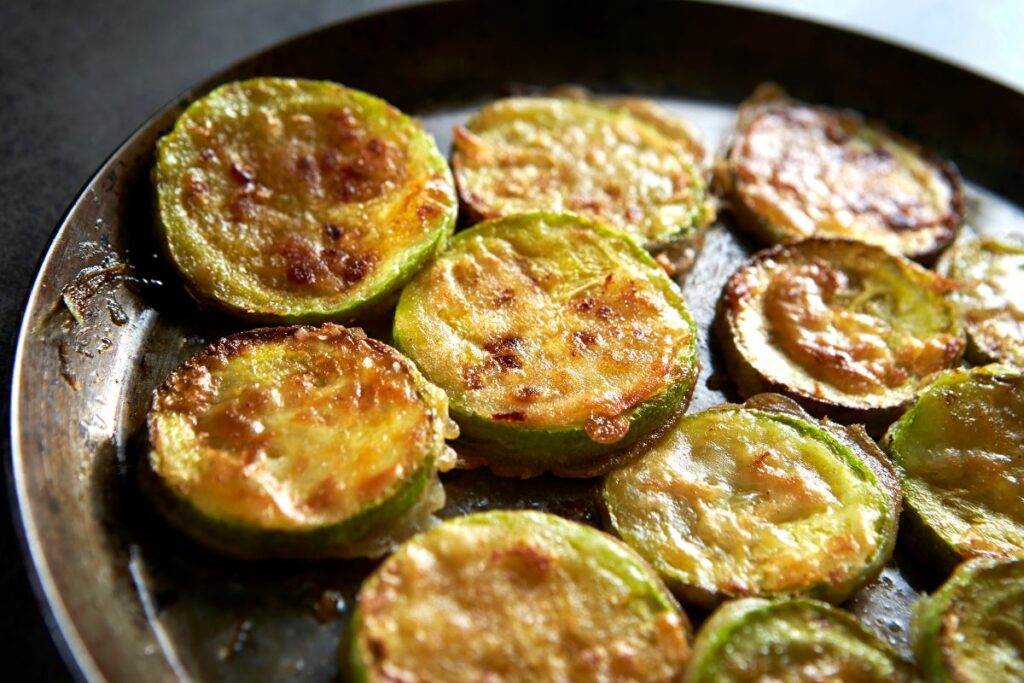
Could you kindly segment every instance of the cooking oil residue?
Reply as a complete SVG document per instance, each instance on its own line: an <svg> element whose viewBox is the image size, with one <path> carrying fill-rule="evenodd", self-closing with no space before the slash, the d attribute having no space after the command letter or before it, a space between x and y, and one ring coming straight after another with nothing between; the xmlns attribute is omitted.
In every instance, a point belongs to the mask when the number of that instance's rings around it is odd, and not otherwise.
<svg viewBox="0 0 1024 683"><path fill-rule="evenodd" d="M220 660L225 661L242 652L246 645L250 637L253 626L253 621L246 619L238 623L234 634L230 642L226 645L220 648L217 655Z"/></svg>

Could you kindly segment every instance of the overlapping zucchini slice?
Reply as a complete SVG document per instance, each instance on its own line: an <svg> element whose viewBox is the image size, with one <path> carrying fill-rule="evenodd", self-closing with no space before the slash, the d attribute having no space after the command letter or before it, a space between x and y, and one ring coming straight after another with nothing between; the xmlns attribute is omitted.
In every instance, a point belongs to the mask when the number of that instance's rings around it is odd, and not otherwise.
<svg viewBox="0 0 1024 683"><path fill-rule="evenodd" d="M967 358L978 364L997 362L1011 363L1024 368L1024 239L1000 239L989 237L959 240L944 253L938 269L959 284L950 297L962 317L968 334Z"/></svg>
<svg viewBox="0 0 1024 683"><path fill-rule="evenodd" d="M919 146L850 111L809 105L790 99L779 87L762 85L740 108L736 130L715 175L728 207L741 227L766 243L789 242L815 235L850 238L875 244L916 259L927 260L935 256L956 237L965 217L962 182L954 166Z"/></svg>
<svg viewBox="0 0 1024 683"><path fill-rule="evenodd" d="M951 565L961 559L977 556L1004 555L1024 551L1024 369L994 365L967 370L957 369L942 376L924 391L903 417L891 427L883 443L902 480L908 516L908 537Z"/></svg>
<svg viewBox="0 0 1024 683"><path fill-rule="evenodd" d="M394 329L395 345L415 361L426 377L447 391L453 416L463 431L457 447L470 460L485 462L498 473L525 476L550 470L567 475L589 474L608 463L609 456L660 425L673 413L684 409L697 375L696 327L677 287L642 249L624 235L583 218L566 214L534 213L493 220L456 235L450 247L404 289L397 308Z"/></svg>
<svg viewBox="0 0 1024 683"><path fill-rule="evenodd" d="M500 100L488 105L455 130L452 164L462 201L472 221L537 210L573 212L618 227L651 249L686 237L712 220L713 214L702 175L694 165L694 143L687 125L670 123L663 111L631 101L615 108L589 100L543 97L519 97Z"/></svg>
<svg viewBox="0 0 1024 683"><path fill-rule="evenodd" d="M1006 560L978 559L963 563L939 590L918 602L914 610L912 629L915 653L919 668L928 683L1014 683L1024 680L1024 555Z"/></svg>
<svg viewBox="0 0 1024 683"><path fill-rule="evenodd" d="M848 614L825 603L810 599L768 600L749 598L731 602L716 611L702 627L694 643L693 656L684 683L733 683L775 681L790 683L909 683L915 680L912 669L891 646L881 641Z"/></svg>
<svg viewBox="0 0 1024 683"><path fill-rule="evenodd" d="M159 144L155 175L160 217L159 233L169 256L192 294L200 301L261 322L289 322L350 319L387 299L433 254L454 228L457 201L451 172L433 140L419 124L378 98L329 82L268 78L226 84L190 105Z"/></svg>
<svg viewBox="0 0 1024 683"><path fill-rule="evenodd" d="M445 394L424 380L412 364L393 349L356 331L327 323L321 327L264 328L233 335L206 348L171 373L154 394L148 424L151 449L140 471L144 487L170 522L198 542L224 554L240 557L313 557L381 554L423 526L444 501L435 470L453 464L445 445L447 415Z"/></svg>
<svg viewBox="0 0 1024 683"><path fill-rule="evenodd" d="M602 490L611 528L651 563L682 599L709 607L724 599L751 596L806 595L838 603L877 574L890 556L895 541L900 492L883 456L859 427L843 428L830 423L818 424L790 400L774 395L757 396L744 406L728 405L684 417L641 457L607 475Z"/></svg>
<svg viewBox="0 0 1024 683"><path fill-rule="evenodd" d="M790 245L782 245L760 252L735 272L723 290L715 324L728 367L743 396L767 390L789 394L814 413L842 421L866 423L872 431L880 431L896 418L931 374L948 369L958 361L965 345L955 313L945 297L950 282L877 246L846 240L814 238Z"/></svg>
<svg viewBox="0 0 1024 683"><path fill-rule="evenodd" d="M393 555L363 584L349 640L342 644L341 657L353 673L353 680L365 682L406 681L447 683L575 681L659 682L679 680L689 656L689 621L656 576L630 549L600 531L548 514L524 511L494 511L455 518L409 541Z"/></svg>

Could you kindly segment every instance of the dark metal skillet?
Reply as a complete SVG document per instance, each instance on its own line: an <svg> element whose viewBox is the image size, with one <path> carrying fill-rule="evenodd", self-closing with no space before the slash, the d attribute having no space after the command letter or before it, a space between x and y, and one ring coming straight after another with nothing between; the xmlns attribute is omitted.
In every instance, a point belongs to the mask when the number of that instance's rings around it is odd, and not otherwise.
<svg viewBox="0 0 1024 683"><path fill-rule="evenodd" d="M788 18L723 6L670 2L550 3L534 0L515 3L451 2L395 11L329 27L267 51L198 86L144 124L100 169L66 214L41 265L25 311L13 375L12 414L13 470L26 543L63 652L82 678L92 681L251 680L330 681L337 677L334 651L358 582L373 564L362 562L244 564L208 555L164 527L137 497L132 472L146 400L154 384L193 349L242 325L198 310L154 253L150 182L153 145L189 100L223 81L259 74L327 78L372 92L421 117L446 149L453 123L513 82L549 86L573 81L603 92L633 92L663 98L701 128L712 148L731 123L734 105L761 80L774 79L800 98L857 108L938 149L958 163L969 182L970 224L984 230L1024 229L1024 187L1018 180L1024 164L1024 95L928 57L853 34ZM589 482L542 479L524 485L470 472L448 476L449 514L485 507L539 506L585 521L598 521ZM691 411L736 398L712 381L720 364L707 347L707 328L720 285L751 249L720 221L708 234L703 252L682 284L701 326L704 370ZM910 556L898 560L847 606L902 647L909 599L936 580Z"/></svg>

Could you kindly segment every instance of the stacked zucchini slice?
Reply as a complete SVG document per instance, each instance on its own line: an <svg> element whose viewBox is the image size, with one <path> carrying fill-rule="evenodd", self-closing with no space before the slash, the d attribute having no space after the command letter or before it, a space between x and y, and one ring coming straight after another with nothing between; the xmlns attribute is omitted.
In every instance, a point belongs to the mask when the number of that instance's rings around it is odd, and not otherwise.
<svg viewBox="0 0 1024 683"><path fill-rule="evenodd" d="M239 558L387 557L365 581L340 653L340 665L357 681L911 681L914 667L837 606L875 578L893 555L902 507L908 543L945 568L969 560L915 610L914 643L921 673L935 681L1006 681L1024 678L1021 625L1024 614L1024 388L1020 288L1024 249L1010 242L960 240L940 264L944 278L908 259L929 262L955 238L964 219L963 189L953 166L857 114L798 103L776 89L761 90L741 108L736 132L716 169L716 183L738 225L770 244L733 274L721 293L714 329L727 366L745 401L684 416L698 377L698 329L678 287L647 251L686 244L714 217L699 140L689 125L646 100L555 96L509 98L488 105L455 130L451 169L421 124L371 95L327 82L264 78L224 85L188 107L159 146L155 173L161 243L197 302L256 322L323 324L253 329L218 340L173 371L153 395L140 482L169 523L215 552ZM596 488L608 533L538 511L489 511L437 522L445 497L438 472L483 466L500 476L603 477ZM390 320L392 346L338 322ZM678 600L713 612L695 638ZM957 370L966 346L969 360L1009 364ZM453 236L458 205L473 225ZM891 426L880 448L872 438Z"/></svg>

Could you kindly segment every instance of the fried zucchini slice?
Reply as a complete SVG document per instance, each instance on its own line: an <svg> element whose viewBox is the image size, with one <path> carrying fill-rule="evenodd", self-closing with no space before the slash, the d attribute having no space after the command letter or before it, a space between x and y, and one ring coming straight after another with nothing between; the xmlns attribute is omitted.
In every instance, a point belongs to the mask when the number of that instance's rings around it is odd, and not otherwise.
<svg viewBox="0 0 1024 683"><path fill-rule="evenodd" d="M932 153L851 111L809 105L790 99L781 89L770 85L761 87L740 107L736 130L716 171L716 182L730 211L742 228L766 243L791 242L815 235L850 238L875 244L916 259L930 260L954 239L966 218L962 184L957 168Z"/></svg>
<svg viewBox="0 0 1024 683"><path fill-rule="evenodd" d="M959 286L950 297L963 319L968 336L967 358L977 364L1002 362L1024 367L1024 240L998 239L989 236L967 240L960 240L944 253L939 265L939 271L958 282Z"/></svg>
<svg viewBox="0 0 1024 683"><path fill-rule="evenodd" d="M908 517L907 532L912 541L950 565L969 557L1006 555L1024 551L1024 369L995 365L967 370L959 369L947 372L922 393L915 404L889 429L883 443L902 481Z"/></svg>
<svg viewBox="0 0 1024 683"><path fill-rule="evenodd" d="M399 517L412 510L422 519L444 504L433 489L438 465L448 462L445 441L447 414L445 394L424 380L412 364L393 349L354 330L327 323L321 327L264 328L229 336L206 348L172 372L154 394L147 424L151 449L140 471L143 485L167 520L198 542L218 552L243 558L344 556L386 551L379 533L398 526L410 533L423 526Z"/></svg>
<svg viewBox="0 0 1024 683"><path fill-rule="evenodd" d="M731 602L716 611L702 627L694 643L693 654L684 683L735 683L773 681L792 683L910 683L915 680L912 669L891 646L881 641L847 613L828 604L809 599L768 600L749 598Z"/></svg>
<svg viewBox="0 0 1024 683"><path fill-rule="evenodd" d="M642 249L623 234L575 215L535 213L488 221L456 235L450 247L408 285L399 299L394 326L395 345L415 361L425 376L448 392L452 416L460 426L459 452L483 461L498 473L528 476L550 470L566 475L590 474L623 448L662 424L674 412L684 410L697 375L696 327L677 287Z"/></svg>
<svg viewBox="0 0 1024 683"><path fill-rule="evenodd" d="M376 97L329 82L270 78L260 78L223 85L189 106L166 137L159 141L155 176L160 218L159 233L168 255L197 300L248 318L268 322L303 322L350 319L388 300L437 249L454 229L457 201L452 176L432 137L416 122Z"/></svg>
<svg viewBox="0 0 1024 683"><path fill-rule="evenodd" d="M707 197L705 182L695 164L692 139L685 136L685 124L670 125L664 112L629 102L616 108L588 100L542 97L519 97L500 100L488 105L455 130L452 163L460 195L469 218L474 221L533 211L569 211L618 227L649 248L657 248L686 237L713 220L713 209Z"/></svg>
<svg viewBox="0 0 1024 683"><path fill-rule="evenodd" d="M869 430L879 434L904 409L930 374L948 369L959 360L965 344L955 315L945 296L950 282L911 262L872 245L846 240L814 238L790 245L781 245L758 253L732 275L720 296L716 326L728 369L743 396L769 390L790 395L815 414L868 425Z"/></svg>
<svg viewBox="0 0 1024 683"><path fill-rule="evenodd" d="M911 628L915 654L921 672L929 683L1015 683L1024 680L1024 555L1007 560L977 559L961 564L947 582L935 593L920 600L915 606Z"/></svg>
<svg viewBox="0 0 1024 683"><path fill-rule="evenodd" d="M663 682L680 680L689 655L689 621L655 574L627 546L597 530L550 514L528 511L493 511L456 518L410 540L380 566L361 588L350 639L342 644L341 657L354 673L354 680L366 683L393 681L450 683L490 681L533 683L541 681L580 681Z"/></svg>
<svg viewBox="0 0 1024 683"><path fill-rule="evenodd" d="M779 397L759 396L745 406L727 405L684 417L642 456L605 476L602 493L611 529L650 562L681 598L709 608L729 597L807 595L838 603L877 574L891 555L895 540L900 495L892 473L885 470L884 457L862 431L817 423L791 403L779 405Z"/></svg>

